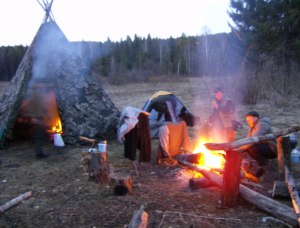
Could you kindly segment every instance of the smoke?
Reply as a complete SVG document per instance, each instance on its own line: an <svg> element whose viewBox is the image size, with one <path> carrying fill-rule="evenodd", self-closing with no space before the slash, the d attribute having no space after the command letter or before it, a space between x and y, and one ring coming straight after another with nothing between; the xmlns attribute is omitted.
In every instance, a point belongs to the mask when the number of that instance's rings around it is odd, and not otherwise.
<svg viewBox="0 0 300 228"><path fill-rule="evenodd" d="M244 114L242 108L241 108L244 97L244 87L245 83L244 70L244 64L247 50L235 36L234 34L221 34L213 35L205 34L205 35L198 37L197 45L199 58L199 70L198 75L200 78L200 82L193 89L193 93L195 94L193 104L193 112L201 116L201 127L205 124L213 110L212 103L215 98L214 95L214 91L216 87L222 87L224 90L224 96L233 101L236 108L236 120L243 122Z"/></svg>

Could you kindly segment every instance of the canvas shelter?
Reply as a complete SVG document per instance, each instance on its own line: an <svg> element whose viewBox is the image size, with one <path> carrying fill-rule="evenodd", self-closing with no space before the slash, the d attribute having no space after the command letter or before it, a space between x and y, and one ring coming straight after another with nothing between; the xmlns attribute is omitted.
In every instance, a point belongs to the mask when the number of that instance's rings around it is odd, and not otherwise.
<svg viewBox="0 0 300 228"><path fill-rule="evenodd" d="M153 138L158 138L158 128L166 122L169 121L174 122L182 119L186 122L187 126L193 127L195 125L199 118L192 115L182 102L176 95L171 92L167 91L157 91L148 98L143 107L142 110L150 113L149 120L150 124L151 136Z"/></svg>
<svg viewBox="0 0 300 228"><path fill-rule="evenodd" d="M14 130L19 121L22 120L22 112L27 109L32 110L36 109L26 102L26 98L33 92L41 93L38 96L49 111L48 115L52 118L48 122L53 125L58 117L61 121L62 133L62 137L66 143L75 143L81 135L92 138L102 137L100 138L110 139L116 136L116 132L118 120L120 113L102 87L99 81L90 71L56 23L50 16L49 10L47 10L45 19L38 31L21 62L11 82L6 89L0 101L0 141L1 145L14 137ZM26 134L27 129L21 129L22 133Z"/></svg>

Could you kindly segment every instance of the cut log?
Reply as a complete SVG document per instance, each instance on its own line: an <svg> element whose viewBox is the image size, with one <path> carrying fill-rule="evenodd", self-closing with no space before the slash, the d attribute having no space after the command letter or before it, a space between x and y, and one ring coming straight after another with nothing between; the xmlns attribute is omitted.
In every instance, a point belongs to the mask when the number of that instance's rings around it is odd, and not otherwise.
<svg viewBox="0 0 300 228"><path fill-rule="evenodd" d="M212 182L206 178L202 177L203 178L191 178L189 181L189 187L194 190L196 189L205 188L211 187L215 185Z"/></svg>
<svg viewBox="0 0 300 228"><path fill-rule="evenodd" d="M273 134L269 134L260 136L251 137L238 140L233 142L225 143L209 143L205 144L206 148L212 150L223 150L227 151L229 150L233 150L240 147L245 145L250 144L266 141L271 139L275 139L281 136L286 135L290 133L299 131L300 130L300 126L292 126L292 127L275 132Z"/></svg>
<svg viewBox="0 0 300 228"><path fill-rule="evenodd" d="M0 214L1 214L7 210L19 204L24 200L30 198L32 196L32 192L30 191L28 192L27 192L13 199L1 206L0 207Z"/></svg>
<svg viewBox="0 0 300 228"><path fill-rule="evenodd" d="M287 185L284 181L274 181L273 185L272 198L285 199L290 199L290 194ZM300 179L297 179L295 180L296 188L299 195L300 183Z"/></svg>
<svg viewBox="0 0 300 228"><path fill-rule="evenodd" d="M110 188L115 195L126 195L127 193L131 194L133 193L132 188L132 179L130 175L127 175L119 173L114 173L116 174L110 175L109 180L109 184Z"/></svg>
<svg viewBox="0 0 300 228"><path fill-rule="evenodd" d="M294 209L295 212L298 218L297 219L298 223L298 227L300 227L300 198L297 190L295 181L292 175L288 166L286 164L285 166L285 181L288 187L288 188L292 202Z"/></svg>
<svg viewBox="0 0 300 228"><path fill-rule="evenodd" d="M107 155L107 152L101 152L103 153L95 152L82 152L81 155L82 155L82 159L81 160L84 166L84 170L88 172L89 176L89 181L94 181L95 183L99 183L104 184L108 183L110 170L109 167L109 163Z"/></svg>
<svg viewBox="0 0 300 228"><path fill-rule="evenodd" d="M147 228L148 222L148 214L144 211L144 207L145 206L141 205L140 209L135 211L134 212L132 219L129 224L128 227L129 228Z"/></svg>
<svg viewBox="0 0 300 228"><path fill-rule="evenodd" d="M197 164L199 164L203 155L202 153L198 153L192 154L192 153L190 154L179 154L175 156L175 159L180 160L186 161L190 163Z"/></svg>
<svg viewBox="0 0 300 228"><path fill-rule="evenodd" d="M231 150L233 151L226 151L226 161L224 171L222 188L221 199L221 208L234 207L236 204L239 192L240 178L241 166L242 158L242 154L236 151Z"/></svg>
<svg viewBox="0 0 300 228"><path fill-rule="evenodd" d="M240 185L239 193L240 191L240 196L257 207L263 210L273 216L295 227L296 227L298 223L297 221L298 217L294 212L293 209L272 199L265 196L246 187L241 184ZM180 163L196 171L201 173L203 176L207 178L219 187L222 187L222 176L218 175L213 172L199 168L196 166L185 161L177 161Z"/></svg>

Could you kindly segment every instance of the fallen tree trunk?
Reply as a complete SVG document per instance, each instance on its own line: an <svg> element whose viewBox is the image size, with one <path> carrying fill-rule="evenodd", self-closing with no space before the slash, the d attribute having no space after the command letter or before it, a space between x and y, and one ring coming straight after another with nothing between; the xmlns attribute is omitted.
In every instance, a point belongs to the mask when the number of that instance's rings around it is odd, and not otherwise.
<svg viewBox="0 0 300 228"><path fill-rule="evenodd" d="M290 171L290 170L286 164L285 166L285 181L287 185L290 195L294 209L295 212L298 218L297 217L298 223L299 228L300 226L300 200L299 195L297 190L295 181Z"/></svg>
<svg viewBox="0 0 300 228"><path fill-rule="evenodd" d="M300 126L292 126L292 127L275 132L273 134L269 134L260 136L251 137L238 140L233 142L227 143L209 143L205 144L206 148L210 150L225 150L225 151L229 150L233 150L242 146L249 144L251 144L265 141L278 138L278 137L289 134L289 133L296 132L300 130Z"/></svg>
<svg viewBox="0 0 300 228"><path fill-rule="evenodd" d="M239 193L240 191L240 196L257 207L261 209L275 217L284 221L292 226L297 227L297 222L298 216L294 213L293 209L272 199L265 196L246 187L240 184ZM196 171L201 173L205 177L218 186L222 188L223 180L222 176L220 176L213 172L199 168L196 166L185 161L178 160L178 162Z"/></svg>
<svg viewBox="0 0 300 228"><path fill-rule="evenodd" d="M1 206L0 207L0 214L1 214L5 211L13 207L14 206L18 205L20 203L24 200L31 197L32 196L32 192L30 191L28 192L27 192L13 199Z"/></svg>

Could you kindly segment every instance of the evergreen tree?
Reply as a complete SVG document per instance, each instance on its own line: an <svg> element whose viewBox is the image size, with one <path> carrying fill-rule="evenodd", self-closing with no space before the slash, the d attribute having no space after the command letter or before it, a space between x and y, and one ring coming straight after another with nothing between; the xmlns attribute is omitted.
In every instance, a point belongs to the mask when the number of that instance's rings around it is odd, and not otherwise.
<svg viewBox="0 0 300 228"><path fill-rule="evenodd" d="M288 56L299 60L300 54L300 1L298 0L231 0L231 6L232 10L229 14L234 22L235 23L235 27L241 35L245 42L260 51L269 52L288 55Z"/></svg>

